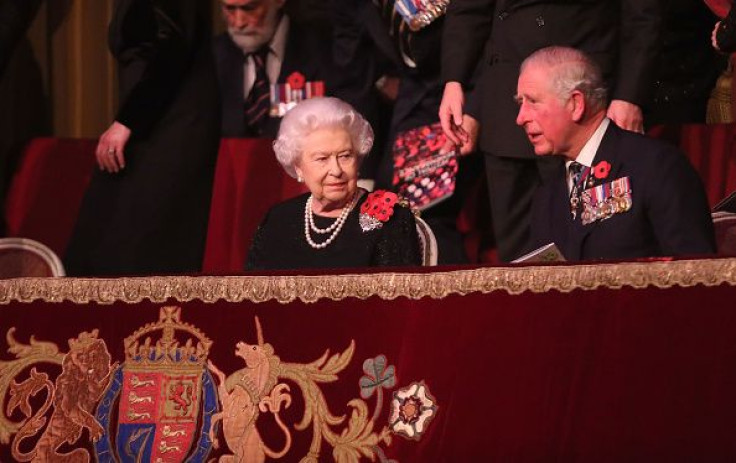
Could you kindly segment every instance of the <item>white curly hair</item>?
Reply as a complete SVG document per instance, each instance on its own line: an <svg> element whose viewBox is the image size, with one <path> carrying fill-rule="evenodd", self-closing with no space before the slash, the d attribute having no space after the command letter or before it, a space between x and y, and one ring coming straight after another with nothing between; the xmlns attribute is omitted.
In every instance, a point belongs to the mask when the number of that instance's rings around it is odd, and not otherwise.
<svg viewBox="0 0 736 463"><path fill-rule="evenodd" d="M302 154L301 140L315 130L327 128L340 128L346 130L351 139L353 148L358 156L359 163L366 156L373 146L374 136L371 126L351 105L337 98L331 97L320 97L305 100L299 103L283 117L277 137L273 144L277 160L291 177L297 178L295 167Z"/></svg>

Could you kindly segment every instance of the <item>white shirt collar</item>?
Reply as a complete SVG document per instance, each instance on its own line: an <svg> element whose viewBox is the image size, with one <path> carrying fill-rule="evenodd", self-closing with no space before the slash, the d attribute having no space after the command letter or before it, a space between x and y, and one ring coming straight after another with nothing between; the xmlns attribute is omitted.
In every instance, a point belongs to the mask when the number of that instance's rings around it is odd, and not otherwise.
<svg viewBox="0 0 736 463"><path fill-rule="evenodd" d="M609 118L605 117L601 122L596 130L583 147L575 160L577 162L586 167L591 167L597 152L610 122ZM569 174L567 176L567 181L568 191L571 191L573 186L572 184L573 180ZM569 173L569 168L573 161L568 160L565 164L565 172Z"/></svg>
<svg viewBox="0 0 736 463"><path fill-rule="evenodd" d="M269 52L266 61L266 72L269 82L273 83L277 82L281 69L286 49L286 45L288 38L290 21L287 15L283 14L281 18L272 38L269 44ZM252 57L248 57L244 64L244 79L243 83L244 97L246 99L255 82L256 76Z"/></svg>
<svg viewBox="0 0 736 463"><path fill-rule="evenodd" d="M575 160L577 162L586 167L591 167L593 163L596 154L610 122L610 118L604 117L596 130L583 147ZM565 165L567 169L573 161L567 161Z"/></svg>

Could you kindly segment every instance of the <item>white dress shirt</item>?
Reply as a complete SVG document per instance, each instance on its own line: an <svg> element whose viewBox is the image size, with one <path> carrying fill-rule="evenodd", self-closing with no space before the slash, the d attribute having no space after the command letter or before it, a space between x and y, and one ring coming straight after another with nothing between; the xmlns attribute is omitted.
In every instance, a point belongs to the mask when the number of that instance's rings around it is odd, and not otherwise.
<svg viewBox="0 0 736 463"><path fill-rule="evenodd" d="M610 122L610 119L606 117L601 122L596 130L583 147L575 160L577 162L585 167L592 167L593 162L602 140ZM571 194L573 186L573 180L570 174L569 168L573 161L567 161L565 164L566 169L568 190Z"/></svg>
<svg viewBox="0 0 736 463"><path fill-rule="evenodd" d="M283 15L274 33L274 35L269 45L269 51L266 62L266 71L270 84L277 83L284 57L289 28L289 18L285 15ZM254 60L252 56L248 56L244 65L244 98L247 98L255 82L256 76Z"/></svg>

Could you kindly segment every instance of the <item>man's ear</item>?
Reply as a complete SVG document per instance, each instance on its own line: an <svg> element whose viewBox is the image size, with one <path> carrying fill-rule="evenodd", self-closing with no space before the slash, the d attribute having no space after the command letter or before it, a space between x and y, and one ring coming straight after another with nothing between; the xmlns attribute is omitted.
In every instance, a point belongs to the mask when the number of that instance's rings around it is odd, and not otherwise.
<svg viewBox="0 0 736 463"><path fill-rule="evenodd" d="M585 113L586 103L584 95L579 90L575 90L571 93L569 101L571 106L571 119L576 123L581 121Z"/></svg>

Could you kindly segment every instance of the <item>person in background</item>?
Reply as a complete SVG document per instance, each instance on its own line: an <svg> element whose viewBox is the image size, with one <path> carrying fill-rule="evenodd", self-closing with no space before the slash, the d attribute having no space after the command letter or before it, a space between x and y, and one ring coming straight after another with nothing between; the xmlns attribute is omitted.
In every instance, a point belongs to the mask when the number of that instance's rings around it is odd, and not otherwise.
<svg viewBox="0 0 736 463"><path fill-rule="evenodd" d="M228 29L213 39L218 78L222 96L222 126L221 133L223 137L258 137L275 138L281 118L296 102L310 97L335 94L336 90L328 33L314 27L305 27L284 12L285 0L219 0L222 14Z"/></svg>
<svg viewBox="0 0 736 463"><path fill-rule="evenodd" d="M654 86L652 102L645 112L646 127L661 124L705 123L706 119L706 109L709 97L718 76L726 62L710 45L709 34L717 18L702 1L686 0L670 0L662 3L662 21L661 50L657 56L655 69L653 74Z"/></svg>
<svg viewBox="0 0 736 463"><path fill-rule="evenodd" d="M20 155L28 142L33 138L49 132L48 102L45 93L40 66L34 54L26 33L42 5L43 0L0 0L0 102L0 170L0 237L6 235L5 208L5 198Z"/></svg>
<svg viewBox="0 0 736 463"><path fill-rule="evenodd" d="M517 109L513 100L520 63L535 50L552 45L565 45L588 51L601 67L610 89L611 102L607 110L609 117L622 128L634 131L643 131L642 107L650 100L653 70L656 60L661 18L660 0L609 0L605 1L573 0L566 1L490 0L465 0L449 2L443 34L442 75L445 86L439 115L448 138L458 142L466 137L459 128L466 110L464 102L469 83L476 67L481 62L481 77L478 84L481 96L479 149L484 155L493 227L500 259L505 262L514 259L529 245L531 199L540 175L546 173L547 163L535 158L521 130L513 124Z"/></svg>
<svg viewBox="0 0 736 463"><path fill-rule="evenodd" d="M359 167L373 144L373 132L367 121L348 104L338 99L329 97L304 100L287 113L282 122L274 147L277 159L288 174L306 185L310 192L279 204L270 209L257 230L245 266L246 270L421 265L421 257L415 220L411 211L399 202L396 194L381 189L370 193L357 186Z"/></svg>
<svg viewBox="0 0 736 463"><path fill-rule="evenodd" d="M337 19L335 25L335 60L342 73L351 73L355 82L360 82L362 91L353 93L366 98L375 98L376 89L385 99L393 104L388 123L380 125L386 128L379 138L387 140L375 148L374 168L365 173L375 180L375 187L381 189L394 189L394 148L402 134L410 130L428 126L439 122L438 113L443 88L440 73L441 38L445 20L442 13L419 29L410 27L411 20L401 15L403 0L391 0L380 2L368 0L340 0L336 5ZM461 235L456 226L458 216L468 194L478 179L482 161L475 153L478 123L471 111L463 116L462 128L470 136L458 145L458 169L454 193L448 199L422 210L421 215L431 226L437 239L440 264L461 264L469 262ZM440 4L444 1L434 1L427 4ZM447 150L451 150L453 145L448 143Z"/></svg>
<svg viewBox="0 0 736 463"><path fill-rule="evenodd" d="M200 271L202 263L215 165L219 143L220 115L218 89L211 48L211 4L202 0L120 0L110 25L110 47L119 64L120 106L114 121L99 139L95 155L100 169L95 173L84 199L76 226L64 262L70 275L168 274Z"/></svg>
<svg viewBox="0 0 736 463"><path fill-rule="evenodd" d="M535 52L523 62L518 80L516 100L519 106L516 122L523 129L537 156L559 156L566 162L537 187L533 200L531 228L534 248L554 242L567 260L618 259L715 253L715 238L708 204L702 183L686 157L673 146L620 128L606 115L606 91L600 69L587 55L575 49L563 47L548 47Z"/></svg>

